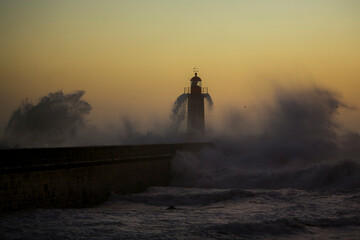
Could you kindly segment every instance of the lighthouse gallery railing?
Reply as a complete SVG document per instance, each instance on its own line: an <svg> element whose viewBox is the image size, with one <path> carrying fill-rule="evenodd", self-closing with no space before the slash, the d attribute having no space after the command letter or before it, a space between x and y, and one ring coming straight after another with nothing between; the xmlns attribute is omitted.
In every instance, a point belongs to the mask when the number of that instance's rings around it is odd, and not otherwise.
<svg viewBox="0 0 360 240"><path fill-rule="evenodd" d="M208 87L202 87L201 90L201 94L208 94ZM185 87L184 90L184 94L190 94L191 92L191 87Z"/></svg>

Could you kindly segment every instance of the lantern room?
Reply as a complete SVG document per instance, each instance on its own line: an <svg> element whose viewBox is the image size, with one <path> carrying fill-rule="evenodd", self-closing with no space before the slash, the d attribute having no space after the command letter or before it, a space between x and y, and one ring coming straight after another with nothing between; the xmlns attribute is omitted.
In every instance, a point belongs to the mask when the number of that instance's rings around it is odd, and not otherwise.
<svg viewBox="0 0 360 240"><path fill-rule="evenodd" d="M190 80L191 82L191 94L201 94L201 79L198 77L196 72L195 71L195 76Z"/></svg>

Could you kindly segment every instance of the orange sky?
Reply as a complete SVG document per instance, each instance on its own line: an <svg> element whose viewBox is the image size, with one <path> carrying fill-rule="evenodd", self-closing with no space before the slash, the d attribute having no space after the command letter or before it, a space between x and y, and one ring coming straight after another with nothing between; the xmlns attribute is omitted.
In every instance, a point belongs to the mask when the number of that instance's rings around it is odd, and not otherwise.
<svg viewBox="0 0 360 240"><path fill-rule="evenodd" d="M273 83L295 88L310 84L316 84L340 92L348 104L359 107L360 93L360 0L318 0L288 1L284 0L226 1L205 0L201 1L149 1L145 0L113 1L33 1L0 1L0 133L4 129L12 113L26 97L34 102L47 93L62 89L66 93L80 89L86 91L85 98L92 106L91 121L95 124L117 120L123 115L129 115L143 122L153 118L166 119L172 103L189 83L194 65L199 68L199 76L204 80L203 86L208 86L216 105L216 112L230 105L244 105L270 95ZM340 119L350 128L360 130L360 111L343 111Z"/></svg>

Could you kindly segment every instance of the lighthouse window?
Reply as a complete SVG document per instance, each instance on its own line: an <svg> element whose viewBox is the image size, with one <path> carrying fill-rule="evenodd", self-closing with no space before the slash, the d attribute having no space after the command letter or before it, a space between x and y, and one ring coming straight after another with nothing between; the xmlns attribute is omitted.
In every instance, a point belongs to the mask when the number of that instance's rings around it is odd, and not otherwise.
<svg viewBox="0 0 360 240"><path fill-rule="evenodd" d="M201 87L201 82L199 81L192 81L191 86L192 87Z"/></svg>

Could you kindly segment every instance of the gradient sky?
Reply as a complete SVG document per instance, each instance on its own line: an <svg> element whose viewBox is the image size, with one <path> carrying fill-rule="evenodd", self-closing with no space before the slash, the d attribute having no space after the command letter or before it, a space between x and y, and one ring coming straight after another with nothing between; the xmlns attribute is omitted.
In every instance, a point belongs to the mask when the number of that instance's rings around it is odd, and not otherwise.
<svg viewBox="0 0 360 240"><path fill-rule="evenodd" d="M91 121L96 124L109 120L116 121L125 114L144 121L155 118L167 118L173 101L189 83L194 65L198 68L204 86L208 86L217 110L231 106L242 106L271 94L270 88L275 84L296 88L304 85L315 84L340 92L349 105L360 107L360 0L254 0L243 1L206 0L172 1L168 0L86 1L0 1L0 133L4 129L12 113L25 97L37 103L41 96L60 89L66 93L76 90L86 90L85 98L92 106ZM341 119L349 128L360 130L360 111L343 111Z"/></svg>

